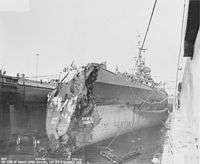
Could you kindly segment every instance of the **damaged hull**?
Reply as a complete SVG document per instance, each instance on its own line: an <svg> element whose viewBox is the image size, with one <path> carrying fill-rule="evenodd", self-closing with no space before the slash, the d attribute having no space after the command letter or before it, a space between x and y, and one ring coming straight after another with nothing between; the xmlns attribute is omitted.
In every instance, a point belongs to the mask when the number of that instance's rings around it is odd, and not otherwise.
<svg viewBox="0 0 200 164"><path fill-rule="evenodd" d="M74 151L81 147L118 135L137 129L158 125L163 123L168 118L168 109L166 108L168 103L166 92L157 89L126 78L122 76L113 73L100 67L98 64L91 64L81 71L76 73L71 80L62 84L55 90L51 93L47 107L46 129L50 144L51 150L63 152L67 150Z"/></svg>

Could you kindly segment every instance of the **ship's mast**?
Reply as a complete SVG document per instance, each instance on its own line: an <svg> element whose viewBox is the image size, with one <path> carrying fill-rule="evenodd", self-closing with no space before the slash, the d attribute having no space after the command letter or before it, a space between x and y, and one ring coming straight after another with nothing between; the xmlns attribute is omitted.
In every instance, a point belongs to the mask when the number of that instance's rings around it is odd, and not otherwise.
<svg viewBox="0 0 200 164"><path fill-rule="evenodd" d="M155 0L154 3L150 18L148 24L145 34L141 47L139 50L139 56L141 54L144 47L144 46L146 39L150 26L152 19L155 9L157 2L157 0Z"/></svg>
<svg viewBox="0 0 200 164"><path fill-rule="evenodd" d="M136 69L137 67L137 66L141 64L143 62L144 62L142 54L142 52L143 52L147 49L144 49L144 46L146 39L150 26L152 19L155 9L157 2L157 0L155 0L154 3L150 18L148 24L145 34L144 38L143 39L141 47L140 48L140 44L139 44L139 48L138 57L136 63ZM140 43L140 41L138 42Z"/></svg>
<svg viewBox="0 0 200 164"><path fill-rule="evenodd" d="M134 74L136 72L138 68L142 63L145 64L145 62L143 52L144 54L146 49L144 48L140 48L142 47L140 43L141 43L140 39L140 35L137 35L138 39L139 40L137 45L138 49L138 55L135 57L133 58L136 58L134 70Z"/></svg>

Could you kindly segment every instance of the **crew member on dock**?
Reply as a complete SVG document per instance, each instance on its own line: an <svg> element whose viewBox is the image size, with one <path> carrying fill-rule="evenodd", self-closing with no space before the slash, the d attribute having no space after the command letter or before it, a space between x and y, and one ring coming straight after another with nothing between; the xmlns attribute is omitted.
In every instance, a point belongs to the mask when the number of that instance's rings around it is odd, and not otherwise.
<svg viewBox="0 0 200 164"><path fill-rule="evenodd" d="M182 84L180 81L178 84L178 92L177 96L178 104L178 110L180 107L180 98L181 94Z"/></svg>

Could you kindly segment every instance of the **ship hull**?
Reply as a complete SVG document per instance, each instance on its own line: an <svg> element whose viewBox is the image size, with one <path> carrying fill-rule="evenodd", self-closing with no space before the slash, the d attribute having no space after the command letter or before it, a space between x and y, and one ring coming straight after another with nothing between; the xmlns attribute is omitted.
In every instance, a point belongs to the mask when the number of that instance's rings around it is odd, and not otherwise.
<svg viewBox="0 0 200 164"><path fill-rule="evenodd" d="M133 131L144 128L161 125L167 120L169 113L167 108L162 109L164 110L140 111L134 110L133 108L129 106L119 105L106 105L104 106L99 106L95 109L97 110L99 114L101 119L100 123L96 126L88 136L88 133L82 133L80 138L78 137L80 143L79 147L80 147L91 144L113 137L121 135L125 133Z"/></svg>
<svg viewBox="0 0 200 164"><path fill-rule="evenodd" d="M94 86L93 91L96 105L115 105L119 104L124 105L130 105L134 106L140 104L143 111L144 110L160 110L166 107L168 103L168 97L167 93L163 91L156 88L151 87L144 84L140 84L136 82L134 82L129 79L124 78L123 76L119 76L109 71L102 69L101 68L98 72L98 76L96 81L94 82Z"/></svg>
<svg viewBox="0 0 200 164"><path fill-rule="evenodd" d="M138 129L154 126L161 124L168 118L168 109L166 108L168 104L168 100L166 92L142 83L137 82L122 76L117 75L109 71L95 65L91 65L85 70L75 75L73 79L61 85L57 89L53 91L48 102L47 109L46 129L48 137L50 141L50 148L54 151L64 146L72 145L71 147L79 148L86 145L91 144L118 135ZM68 142L73 142L73 144Z"/></svg>

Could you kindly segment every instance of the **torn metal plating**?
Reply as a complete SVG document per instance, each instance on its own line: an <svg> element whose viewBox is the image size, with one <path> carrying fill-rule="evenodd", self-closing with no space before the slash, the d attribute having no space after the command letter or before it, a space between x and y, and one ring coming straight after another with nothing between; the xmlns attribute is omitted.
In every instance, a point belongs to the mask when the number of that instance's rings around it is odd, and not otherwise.
<svg viewBox="0 0 200 164"><path fill-rule="evenodd" d="M97 111L94 111L95 104L94 97L93 93L94 83L97 79L99 68L99 64L89 64L73 76L73 78L66 83L60 84L49 96L47 110L46 128L48 137L50 142L49 145L52 151L55 152L55 151L64 153L71 152L79 146L79 141L81 142L89 140L91 131L99 118Z"/></svg>

